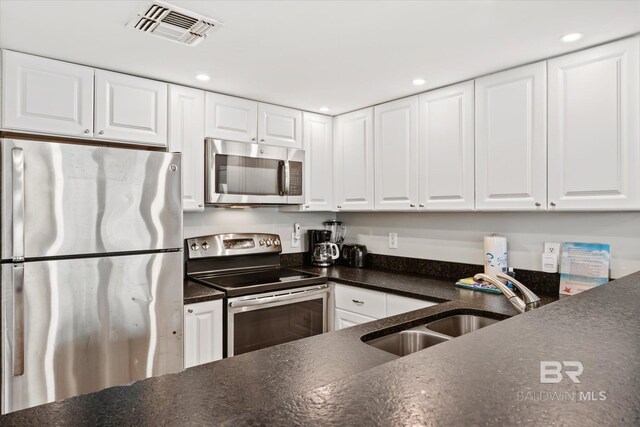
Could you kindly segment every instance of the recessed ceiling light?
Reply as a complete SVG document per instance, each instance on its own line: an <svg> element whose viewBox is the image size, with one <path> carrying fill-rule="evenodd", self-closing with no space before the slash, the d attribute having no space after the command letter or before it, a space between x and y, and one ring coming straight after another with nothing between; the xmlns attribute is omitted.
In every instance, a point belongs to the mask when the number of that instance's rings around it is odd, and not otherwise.
<svg viewBox="0 0 640 427"><path fill-rule="evenodd" d="M195 76L196 78L197 79L201 81L208 81L210 80L210 76L206 74L199 74Z"/></svg>
<svg viewBox="0 0 640 427"><path fill-rule="evenodd" d="M424 85L427 82L423 79L419 78L412 80L413 85L418 86Z"/></svg>
<svg viewBox="0 0 640 427"><path fill-rule="evenodd" d="M328 112L329 110L329 108L327 107L320 107L319 110L321 112Z"/></svg>
<svg viewBox="0 0 640 427"><path fill-rule="evenodd" d="M582 38L584 34L580 33L568 33L570 34L563 35L561 38L562 41L566 43L568 43L576 41Z"/></svg>

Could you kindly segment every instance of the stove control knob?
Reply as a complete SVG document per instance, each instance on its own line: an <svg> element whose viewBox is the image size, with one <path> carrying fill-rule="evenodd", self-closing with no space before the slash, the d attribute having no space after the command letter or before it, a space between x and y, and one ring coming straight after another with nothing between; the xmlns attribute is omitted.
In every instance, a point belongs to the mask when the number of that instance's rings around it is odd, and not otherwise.
<svg viewBox="0 0 640 427"><path fill-rule="evenodd" d="M259 245L261 246L264 246L265 245L265 241L266 240L262 239L259 241Z"/></svg>
<svg viewBox="0 0 640 427"><path fill-rule="evenodd" d="M274 242L275 247L276 246L280 246L281 243L280 240L276 239Z"/></svg>
<svg viewBox="0 0 640 427"><path fill-rule="evenodd" d="M191 250L194 251L194 252L199 250L199 246L198 244L194 242L191 246Z"/></svg>
<svg viewBox="0 0 640 427"><path fill-rule="evenodd" d="M203 242L201 246L203 250L207 251L210 245L209 245L207 241Z"/></svg>
<svg viewBox="0 0 640 427"><path fill-rule="evenodd" d="M267 248L268 246L269 248L272 244L272 241L270 239L266 241Z"/></svg>

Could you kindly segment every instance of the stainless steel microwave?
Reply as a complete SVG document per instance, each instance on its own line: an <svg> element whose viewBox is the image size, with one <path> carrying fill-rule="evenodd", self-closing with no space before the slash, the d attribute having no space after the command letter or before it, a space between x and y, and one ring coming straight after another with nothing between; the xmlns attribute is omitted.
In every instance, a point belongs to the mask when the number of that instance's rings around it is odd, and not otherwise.
<svg viewBox="0 0 640 427"><path fill-rule="evenodd" d="M207 138L205 142L205 203L209 205L265 205L304 204L303 182L304 168L304 150L294 149L260 144L229 141Z"/></svg>

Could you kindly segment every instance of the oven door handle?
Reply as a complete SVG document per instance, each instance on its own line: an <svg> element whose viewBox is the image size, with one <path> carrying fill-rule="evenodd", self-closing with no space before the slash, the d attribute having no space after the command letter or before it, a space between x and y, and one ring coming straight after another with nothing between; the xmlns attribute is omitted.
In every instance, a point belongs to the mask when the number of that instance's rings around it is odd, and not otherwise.
<svg viewBox="0 0 640 427"><path fill-rule="evenodd" d="M270 304L275 302L299 299L302 295L306 297L323 294L328 292L328 285L318 285L316 288L302 291L293 292L285 294L265 297L241 301L233 301L229 302L229 307L233 308L237 308Z"/></svg>

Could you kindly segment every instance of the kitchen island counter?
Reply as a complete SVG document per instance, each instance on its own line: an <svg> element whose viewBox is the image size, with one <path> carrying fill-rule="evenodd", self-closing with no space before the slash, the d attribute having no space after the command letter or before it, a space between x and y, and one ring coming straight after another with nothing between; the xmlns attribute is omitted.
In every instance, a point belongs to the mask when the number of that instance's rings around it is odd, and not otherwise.
<svg viewBox="0 0 640 427"><path fill-rule="evenodd" d="M298 424L370 425L425 424L557 424L567 419L577 423L632 424L640 419L638 350L640 346L640 334L636 320L640 315L640 272L598 288L515 317L516 311L503 296L458 289L447 283L449 295L439 295L448 301L438 305L192 368L180 373L150 379L13 413L0 417L1 424L96 424L141 425L246 424L257 423L281 425ZM400 329L454 313L488 313L492 317L509 319L402 358L362 343L361 337ZM578 360L585 366L580 383L540 384L539 363L546 360ZM605 391L606 400L549 402L535 400L541 391L570 392ZM380 279L389 280L390 276L370 272L357 273L368 275L369 287L381 287ZM406 283L407 275L397 274L397 283ZM327 277L337 281L339 275L326 271Z"/></svg>

